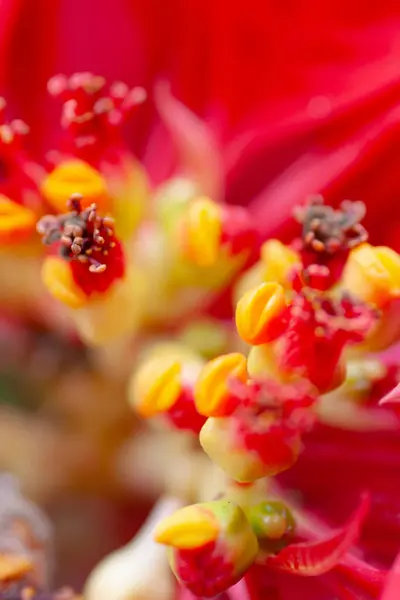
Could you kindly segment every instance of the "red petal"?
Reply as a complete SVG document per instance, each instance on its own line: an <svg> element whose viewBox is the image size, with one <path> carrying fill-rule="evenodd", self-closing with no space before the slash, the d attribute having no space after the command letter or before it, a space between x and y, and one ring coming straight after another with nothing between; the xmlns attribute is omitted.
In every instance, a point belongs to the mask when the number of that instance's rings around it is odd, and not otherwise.
<svg viewBox="0 0 400 600"><path fill-rule="evenodd" d="M344 555L351 547L358 537L360 528L367 513L369 508L369 499L368 495L364 495L358 508L345 526L323 540L293 544L289 545L276 556L267 559L267 565L276 569L304 576L314 576L323 574L334 568Z"/></svg>
<svg viewBox="0 0 400 600"><path fill-rule="evenodd" d="M380 406L388 404L395 404L400 403L400 383L394 388L379 401Z"/></svg>
<svg viewBox="0 0 400 600"><path fill-rule="evenodd" d="M215 137L205 122L200 119L180 102L172 96L167 84L159 84L155 91L155 99L158 110L177 150L179 155L179 167L196 180L200 185L202 192L209 195L214 199L218 200L222 194L222 176L221 155Z"/></svg>
<svg viewBox="0 0 400 600"><path fill-rule="evenodd" d="M400 555L399 553L390 572L384 590L381 600L398 600L400 597Z"/></svg>

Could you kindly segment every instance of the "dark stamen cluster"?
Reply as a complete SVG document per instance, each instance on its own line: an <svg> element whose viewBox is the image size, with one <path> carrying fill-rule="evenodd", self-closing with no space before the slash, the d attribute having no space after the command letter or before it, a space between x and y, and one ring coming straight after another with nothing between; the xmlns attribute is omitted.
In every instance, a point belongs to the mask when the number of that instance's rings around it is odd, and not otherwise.
<svg viewBox="0 0 400 600"><path fill-rule="evenodd" d="M38 222L37 229L38 233L43 236L44 245L50 245L60 242L60 255L67 260L77 260L88 265L89 271L93 273L102 273L107 269L106 258L110 250L115 247L114 220L109 217L100 217L97 213L96 203L82 210L82 196L74 193L68 204L69 213L59 216L50 215L44 217Z"/></svg>
<svg viewBox="0 0 400 600"><path fill-rule="evenodd" d="M364 203L360 202L343 201L338 209L325 205L322 196L312 197L305 206L296 208L294 214L297 221L303 225L302 240L304 249L331 255L335 254L339 251L353 248L367 240L368 234L360 222L364 218L366 210Z"/></svg>

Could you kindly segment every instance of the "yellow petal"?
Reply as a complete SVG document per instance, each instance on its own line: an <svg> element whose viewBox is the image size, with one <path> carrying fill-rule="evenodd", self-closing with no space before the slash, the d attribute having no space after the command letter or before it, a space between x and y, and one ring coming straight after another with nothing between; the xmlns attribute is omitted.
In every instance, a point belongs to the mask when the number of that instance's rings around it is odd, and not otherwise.
<svg viewBox="0 0 400 600"><path fill-rule="evenodd" d="M380 247L375 247L369 244L363 244L351 252L347 262L343 277L343 287L354 294L359 298L366 302L374 304L380 308L392 299L400 297L400 255L390 248L382 246Z"/></svg>
<svg viewBox="0 0 400 600"><path fill-rule="evenodd" d="M200 507L193 505L181 509L169 517L165 519L156 527L155 534L155 540L159 543L181 549L192 549L201 547L217 539L220 529L217 519L212 512Z"/></svg>

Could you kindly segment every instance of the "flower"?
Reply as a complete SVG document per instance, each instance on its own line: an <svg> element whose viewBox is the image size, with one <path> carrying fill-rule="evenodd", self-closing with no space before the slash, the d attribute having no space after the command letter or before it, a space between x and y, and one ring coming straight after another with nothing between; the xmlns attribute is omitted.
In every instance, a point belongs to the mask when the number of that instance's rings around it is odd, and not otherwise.
<svg viewBox="0 0 400 600"><path fill-rule="evenodd" d="M257 554L258 542L242 509L232 503L221 500L183 508L158 524L154 535L157 542L170 546L171 567L179 581L183 582L196 596L213 597L238 581L251 565Z"/></svg>
<svg viewBox="0 0 400 600"><path fill-rule="evenodd" d="M311 390L294 385L281 388L270 381L264 380L260 382L248 380L244 383L233 377L230 385L232 396L237 400L233 408L229 407L218 417L210 417L200 432L200 443L211 459L222 467L230 477L240 482L250 482L263 477L275 475L291 466L298 459L302 431L310 425L306 409L314 403Z"/></svg>
<svg viewBox="0 0 400 600"><path fill-rule="evenodd" d="M54 213L42 221L42 203L37 210L41 231L51 250L43 259L43 280L59 304L43 293L43 307L56 306L57 316L68 303L67 314L81 339L111 353L116 339L122 363L136 362L138 350L165 334L179 337L191 319L208 319L212 304L223 305L218 294L234 292L238 299L236 321L238 337L230 322L229 349L217 350L190 347L176 354L149 359L131 379L131 401L135 411L172 429L188 431L188 462L200 453L196 435L212 460L241 484L242 501L234 504L240 526L238 540L211 517L204 519L204 506L197 502L184 514L199 519L204 535L189 558L179 533L181 512L171 526L178 524L178 540L160 537L160 541L172 547L173 567L194 592L261 595L290 586L284 574L313 577L310 588L327 585L329 596L339 595L344 581L355 594L378 596L384 577L378 568L391 562L394 552L376 550L367 530L382 517L376 510L376 492L383 490L384 507L391 500L392 486L372 480L372 517L368 517L365 499L345 526L333 531L306 515L307 506L322 508L328 521L339 521L337 511L313 501L314 466L326 469L319 434L326 444L335 436L331 458L340 466L325 473L343 515L361 490L357 479L342 486L344 456L355 454L356 430L383 432L384 464L389 460L392 437L398 430L398 411L393 401L378 408L377 388L390 388L398 376L383 356L370 357L369 352L388 348L398 340L398 255L391 247L367 243L361 203L338 203L340 186L352 186L353 167L365 148L379 149L383 134L396 122L393 115L382 129L376 121L362 129L366 110L346 125L347 115L319 114L320 124L313 126L329 168L319 164L316 178L314 156L301 160L311 141L307 137L288 159L285 147L281 157L272 143L277 165L272 176L267 168L251 180L246 176L248 200L255 197L266 182L279 197L282 207L265 220L265 198L255 199L250 210L227 203L241 204L240 178L249 159L257 172L255 145L264 148L264 139L247 140L248 150L227 178L221 175L221 160L213 134L161 87L155 87L154 102L181 155L174 177L155 190L145 221L144 203L148 197L147 178L123 142L118 128L137 98L127 85L110 85L90 73L54 79L49 88L63 96L63 121L67 142L48 158L47 175L34 184ZM284 226L291 204L313 192L326 191L336 209L315 199L298 209L292 244L285 244ZM199 576L197 560L205 561L212 571L209 588ZM296 505L287 488L294 487L304 493L304 505ZM228 485L221 484L219 504L232 503ZM193 496L208 495L207 476L192 491ZM260 243L274 227L282 240L266 240L258 257ZM340 139L339 150L326 148L333 132ZM341 149L349 134L356 138L348 153ZM275 181L288 160L295 168ZM355 544L364 551L365 563L350 548ZM379 113L382 95L370 101ZM252 550L250 558L242 549L243 538ZM61 216L72 194L71 211ZM340 426L352 433L350 444ZM297 175L303 166L304 188ZM151 138L145 152L151 159ZM226 195L220 183L228 179ZM271 482L278 475L282 488ZM307 109L315 116L315 102Z"/></svg>
<svg viewBox="0 0 400 600"><path fill-rule="evenodd" d="M46 201L58 212L62 212L71 194L80 193L86 198L88 203L96 203L105 211L110 210L115 218L118 233L124 237L129 236L142 218L148 194L146 176L144 171L125 146L121 134L121 128L137 105L145 101L146 93L142 88L129 89L127 85L121 82L114 82L107 91L104 78L88 73L78 73L68 78L60 74L49 81L48 88L51 95L63 99L63 108L61 122L66 138L65 148L54 153L54 167L42 183L41 188Z"/></svg>
<svg viewBox="0 0 400 600"><path fill-rule="evenodd" d="M372 395L392 385L397 372L387 367L381 357L372 358L368 353L372 338L380 334L386 319L392 320L396 310L398 266L397 254L389 249L369 246L371 254L380 258L382 266L377 270L373 261L363 263L368 287L358 284L349 274L366 243L366 234L359 223L362 207L345 204L336 212L317 201L304 208L300 219L305 222L301 236L293 242L296 249L293 257L277 242L272 245L271 262L277 257L278 273L286 273L285 287L268 279L271 272L253 271L259 276L266 275L267 281L245 292L237 304L236 321L239 335L250 345L247 356L236 352L216 357L202 367L192 388L197 411L207 418L198 435L201 445L210 458L240 485L234 490L228 485L221 492L222 497L240 507L258 540L258 548L251 568L241 573L245 587L259 590L280 571L311 577L326 576L335 590L343 579L376 597L382 587L384 573L354 556L349 549L359 539L361 527L369 512L369 498L364 495L357 510L345 526L334 532L308 515L305 508L292 500L286 487L291 480L302 491L303 464L309 464L310 456L304 449L323 427L332 427L341 414L348 428L389 426L398 432L398 418L392 413L377 414ZM228 580L214 548L218 530L213 516L201 505L194 505L173 516L156 530L156 539L173 547L172 567L178 578L195 594L208 596L228 589L236 580ZM169 363L159 355L160 376L154 378L154 367L148 371L147 380L151 385L154 407L165 396L168 400L162 412L175 402L179 389L179 370L171 355ZM206 589L196 570L199 561L211 568L209 582L220 581L222 587ZM284 485L278 488L270 479L277 475ZM385 402L396 402L393 393ZM186 557L185 552L190 549L194 556ZM313 461L320 462L317 453ZM382 288L387 295L382 299Z"/></svg>
<svg viewBox="0 0 400 600"><path fill-rule="evenodd" d="M50 289L53 282L52 274L60 270L65 269L63 261L67 261L70 270L71 286L75 286L75 291L59 298L78 307L88 301L93 294L105 294L115 282L123 278L125 274L125 261L122 246L115 234L113 220L108 217L99 217L96 204L91 204L84 209L83 198L80 194L74 194L68 204L70 212L60 217L47 216L40 220L37 227L39 232L43 237L44 245L59 245L59 258L46 258L43 275ZM53 288L56 295L62 293L59 285Z"/></svg>

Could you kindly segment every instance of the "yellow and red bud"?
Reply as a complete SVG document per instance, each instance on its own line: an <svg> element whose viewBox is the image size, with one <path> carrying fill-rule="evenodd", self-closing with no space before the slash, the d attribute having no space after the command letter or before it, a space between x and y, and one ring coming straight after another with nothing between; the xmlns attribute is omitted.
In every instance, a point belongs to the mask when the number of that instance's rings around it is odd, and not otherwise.
<svg viewBox="0 0 400 600"><path fill-rule="evenodd" d="M343 287L350 292L365 302L373 304L382 309L391 301L400 297L400 255L389 247L380 246L376 247L369 244L365 243L351 251L343 275Z"/></svg>
<svg viewBox="0 0 400 600"><path fill-rule="evenodd" d="M199 413L205 416L222 416L228 414L236 405L229 387L229 383L230 379L238 379L239 381L246 382L247 378L246 360L245 356L239 353L233 353L218 357L205 365L198 379L194 389L194 395L196 407Z"/></svg>
<svg viewBox="0 0 400 600"><path fill-rule="evenodd" d="M181 221L181 233L183 237L183 251L187 259L192 263L199 267L210 267L215 264L219 256L220 252L222 228L222 213L220 207L214 202L206 197L199 197L189 203Z"/></svg>
<svg viewBox="0 0 400 600"><path fill-rule="evenodd" d="M246 342L253 345L259 345L267 343L274 339L282 333L285 327L285 319L287 308L284 289L280 284L270 282L262 284L258 287L246 293L239 301L236 310L236 324L239 335Z"/></svg>
<svg viewBox="0 0 400 600"><path fill-rule="evenodd" d="M170 547L170 565L178 580L196 595L202 597L210 597L218 595L239 581L256 559L258 552L258 541L243 510L234 503L223 500L185 507L161 522L155 530L155 540Z"/></svg>
<svg viewBox="0 0 400 600"><path fill-rule="evenodd" d="M156 527L155 534L155 540L159 543L179 549L183 550L200 548L207 544L216 541L220 533L220 525L214 513L208 508L206 504L202 505L201 504L184 507L165 519Z"/></svg>
<svg viewBox="0 0 400 600"><path fill-rule="evenodd" d="M203 364L202 360L182 346L176 345L157 345L159 351L151 353L136 373L132 377L130 387L130 401L137 413L146 418L161 415L165 416L167 423L178 429L194 432L197 436L206 419L200 415L196 409L194 402L192 387Z"/></svg>
<svg viewBox="0 0 400 600"><path fill-rule="evenodd" d="M257 263L245 271L235 286L234 293L234 297L237 302L248 292L256 288L264 282L270 282L279 283L287 290L292 288L292 280L291 275L301 263L300 255L293 250L279 241L273 239L264 243L260 251L261 257Z"/></svg>

